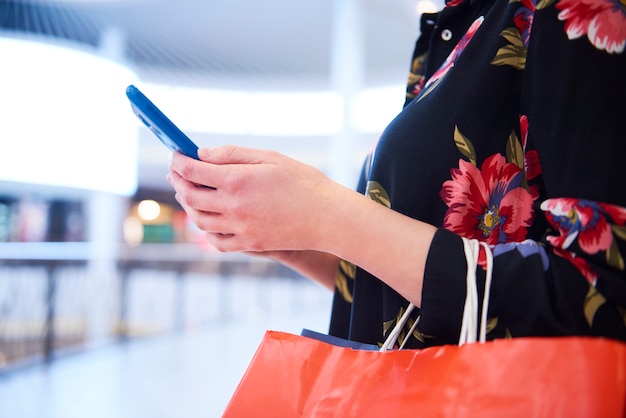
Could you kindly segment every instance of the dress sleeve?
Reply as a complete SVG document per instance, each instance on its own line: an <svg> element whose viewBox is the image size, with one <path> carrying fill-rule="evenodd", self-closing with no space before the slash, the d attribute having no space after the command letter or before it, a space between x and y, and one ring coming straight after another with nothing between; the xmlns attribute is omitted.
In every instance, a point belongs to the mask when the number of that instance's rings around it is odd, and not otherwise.
<svg viewBox="0 0 626 418"><path fill-rule="evenodd" d="M533 186L539 195L527 241L498 244L491 247L494 256L493 279L490 295L488 338L528 336L569 335L605 336L626 341L626 278L624 257L626 253L626 188L622 182L625 177L626 131L623 126L626 113L626 52L626 7L609 0L548 0L538 2L530 17L531 24L523 34L527 52L520 104L521 132L524 138L524 162L526 170L536 169ZM454 343L458 340L465 293L466 264L461 238L448 230L440 229L435 236L427 260L422 297L420 332L432 337L431 344ZM479 297L484 290L484 270L478 267Z"/></svg>

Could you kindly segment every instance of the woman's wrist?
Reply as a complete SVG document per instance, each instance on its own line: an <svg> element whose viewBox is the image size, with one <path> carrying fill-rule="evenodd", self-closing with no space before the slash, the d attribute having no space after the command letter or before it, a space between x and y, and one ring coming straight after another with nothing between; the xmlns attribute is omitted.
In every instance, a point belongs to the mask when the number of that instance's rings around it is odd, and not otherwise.
<svg viewBox="0 0 626 418"><path fill-rule="evenodd" d="M328 223L333 232L326 240L326 245L323 249L366 270L384 282L410 301L420 307L425 264L431 242L436 231L434 226L411 218L394 211L356 192L352 191L343 195L333 213L333 219Z"/></svg>
<svg viewBox="0 0 626 418"><path fill-rule="evenodd" d="M306 277L319 283L330 290L333 290L335 285L335 275L339 264L339 260L335 255L312 250L305 250L301 251L283 251L271 252L270 257L276 261L290 268Z"/></svg>

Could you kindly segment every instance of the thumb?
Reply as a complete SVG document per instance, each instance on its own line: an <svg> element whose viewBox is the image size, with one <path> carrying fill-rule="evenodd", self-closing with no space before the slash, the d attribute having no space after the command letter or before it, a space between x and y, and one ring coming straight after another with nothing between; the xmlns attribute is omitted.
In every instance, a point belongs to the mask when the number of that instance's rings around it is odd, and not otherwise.
<svg viewBox="0 0 626 418"><path fill-rule="evenodd" d="M225 164L257 164L270 162L270 153L267 151L231 145L227 145L215 148L200 148L198 151L198 155L199 159L205 162L222 165Z"/></svg>

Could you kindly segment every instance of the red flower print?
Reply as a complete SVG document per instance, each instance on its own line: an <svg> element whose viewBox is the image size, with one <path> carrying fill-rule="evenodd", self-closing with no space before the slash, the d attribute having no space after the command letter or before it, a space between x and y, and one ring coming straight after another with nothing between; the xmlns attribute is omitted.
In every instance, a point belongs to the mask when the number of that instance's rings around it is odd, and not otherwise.
<svg viewBox="0 0 626 418"><path fill-rule="evenodd" d="M519 29L522 40L525 47L527 47L529 42L531 29L533 21L535 10L535 6L533 0L520 0L522 5L515 14L514 19L515 27Z"/></svg>
<svg viewBox="0 0 626 418"><path fill-rule="evenodd" d="M548 199L541 204L541 209L546 212L546 218L554 228L558 230L559 235L548 237L548 241L557 248L566 249L570 247L574 241L578 240L579 247L587 254L595 254L609 249L613 241L611 226L607 218L611 219L615 224L622 225L626 222L626 208L586 200L569 198L560 198L558 199Z"/></svg>
<svg viewBox="0 0 626 418"><path fill-rule="evenodd" d="M540 175L542 171L539 161L538 152L535 150L526 151L528 135L528 127L529 125L527 115L520 115L520 124L521 140L524 153L524 168L526 172L526 178L529 182ZM529 188L534 201L539 197L539 185L529 186Z"/></svg>
<svg viewBox="0 0 626 418"><path fill-rule="evenodd" d="M565 30L569 39L576 39L586 34L591 43L599 50L605 50L610 53L623 53L626 43L626 6L623 1L615 0L561 0L555 7L560 10L559 19L565 22Z"/></svg>
<svg viewBox="0 0 626 418"><path fill-rule="evenodd" d="M585 278L589 283L595 287L597 283L598 275L591 267L587 261L582 257L578 256L574 253L567 251L555 248L554 251L557 255L567 260L574 265L574 266Z"/></svg>
<svg viewBox="0 0 626 418"><path fill-rule="evenodd" d="M442 79L453 66L482 23L485 18L481 16L474 21L466 33L453 50L439 69L429 78L424 87L426 89L437 81Z"/></svg>
<svg viewBox="0 0 626 418"><path fill-rule="evenodd" d="M522 186L523 172L517 165L507 162L501 154L495 154L484 161L480 169L465 160L459 160L459 168L451 170L452 178L444 183L440 195L448 207L444 220L445 228L467 238L475 238L493 245L500 243L523 241L527 234L526 228L530 226L533 214L532 205L533 200L529 192Z"/></svg>
<svg viewBox="0 0 626 418"><path fill-rule="evenodd" d="M417 97L421 92L424 86L424 81L425 81L424 77L420 77L418 81L412 86L411 93L413 97Z"/></svg>

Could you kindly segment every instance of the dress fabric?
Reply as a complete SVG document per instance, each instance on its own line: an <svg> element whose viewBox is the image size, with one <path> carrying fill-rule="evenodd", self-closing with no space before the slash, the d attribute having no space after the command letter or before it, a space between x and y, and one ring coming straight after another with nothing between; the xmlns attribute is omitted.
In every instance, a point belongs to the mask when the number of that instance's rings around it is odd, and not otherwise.
<svg viewBox="0 0 626 418"><path fill-rule="evenodd" d="M466 265L461 236L486 242L495 256L488 314L488 339L524 336L591 335L626 340L626 194L625 179L626 137L626 5L614 0L450 0L441 12L421 16L420 36L415 45L404 107L383 133L364 165L357 190L391 209L439 227L427 257L421 308L407 324L399 343L407 339L407 348L458 343L466 286ZM366 343L381 344L409 303L384 283L356 266L342 260L337 276L329 334ZM483 253L477 270L479 298L484 290ZM420 322L415 332L406 335L418 314Z"/></svg>

